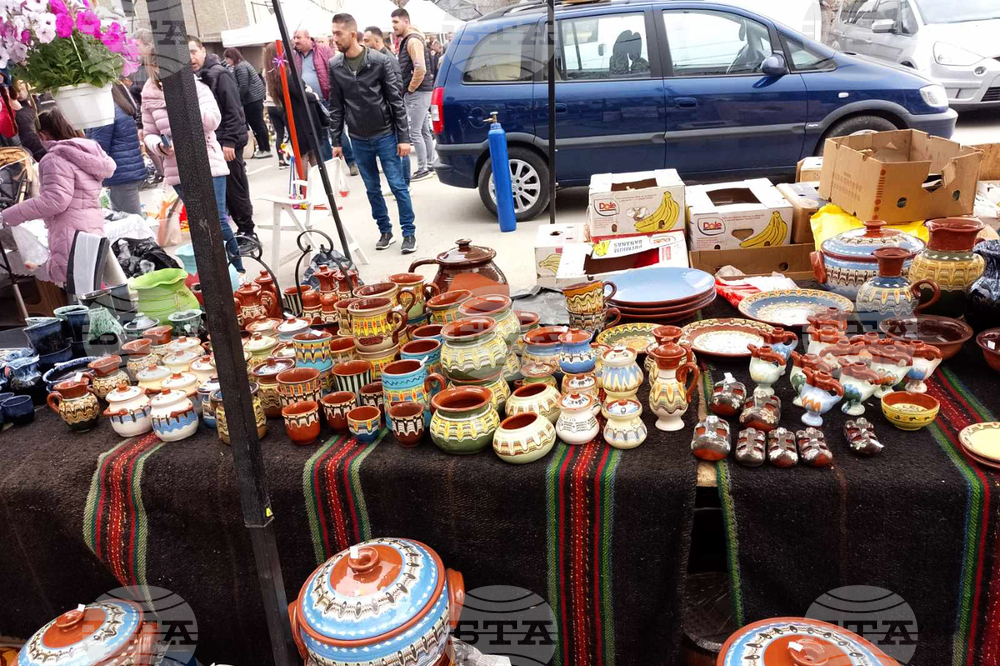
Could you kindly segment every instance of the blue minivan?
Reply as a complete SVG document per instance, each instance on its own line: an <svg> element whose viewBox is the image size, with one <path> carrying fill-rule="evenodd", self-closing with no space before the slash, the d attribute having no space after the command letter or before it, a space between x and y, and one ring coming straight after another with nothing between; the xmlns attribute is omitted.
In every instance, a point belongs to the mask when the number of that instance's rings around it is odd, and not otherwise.
<svg viewBox="0 0 1000 666"><path fill-rule="evenodd" d="M556 53L557 181L559 186L588 185L592 174L674 168L688 180L788 175L801 158L820 153L824 138L861 132L912 128L950 138L957 119L944 89L909 69L835 51L767 18L730 5L684 0L606 0L587 3L556 3ZM433 166L442 183L478 190L486 208L496 211L487 139L489 113L496 111L508 137L515 208L519 220L532 219L546 208L550 196L547 158L548 114L545 2L516 5L467 23L456 33L440 65L431 108L439 161Z"/></svg>

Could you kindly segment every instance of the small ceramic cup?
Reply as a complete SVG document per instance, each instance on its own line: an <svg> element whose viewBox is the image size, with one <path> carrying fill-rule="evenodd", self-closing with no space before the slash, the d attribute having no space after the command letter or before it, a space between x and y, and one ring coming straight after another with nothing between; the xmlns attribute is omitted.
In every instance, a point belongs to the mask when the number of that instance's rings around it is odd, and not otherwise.
<svg viewBox="0 0 1000 666"><path fill-rule="evenodd" d="M388 409L393 433L398 443L405 448L412 448L418 445L424 436L425 430L424 410L423 405L418 402L394 402Z"/></svg>
<svg viewBox="0 0 1000 666"><path fill-rule="evenodd" d="M363 360L355 360L339 364L333 367L333 374L335 378L337 387L341 391L349 391L360 397L361 389L370 382L372 374L372 365L369 361Z"/></svg>
<svg viewBox="0 0 1000 666"><path fill-rule="evenodd" d="M305 445L313 443L319 437L320 427L319 406L314 400L307 400L292 403L282 408L282 414L285 424L286 432L294 444Z"/></svg>
<svg viewBox="0 0 1000 666"><path fill-rule="evenodd" d="M617 293L617 287L613 282L593 281L575 284L562 290L566 301L567 310L572 313L587 314L597 314L603 312L606 306L606 300L611 298ZM607 291L610 286L610 292Z"/></svg>
<svg viewBox="0 0 1000 666"><path fill-rule="evenodd" d="M359 406L373 406L379 408L380 412L384 410L384 399L383 394L384 390L382 381L374 381L362 387L359 394Z"/></svg>
<svg viewBox="0 0 1000 666"><path fill-rule="evenodd" d="M339 391L327 395L322 398L321 402L326 420L330 428L336 432L348 432L348 427L347 414L357 406L357 398L353 392L347 391Z"/></svg>
<svg viewBox="0 0 1000 666"><path fill-rule="evenodd" d="M360 443L367 444L374 442L378 435L381 428L381 412L377 407L371 406L362 406L352 409L347 416L349 429L351 433Z"/></svg>
<svg viewBox="0 0 1000 666"><path fill-rule="evenodd" d="M34 420L34 407L31 396L25 395L15 395L15 396L7 398L0 405L0 409L3 412L4 422L8 422L14 425L24 425Z"/></svg>

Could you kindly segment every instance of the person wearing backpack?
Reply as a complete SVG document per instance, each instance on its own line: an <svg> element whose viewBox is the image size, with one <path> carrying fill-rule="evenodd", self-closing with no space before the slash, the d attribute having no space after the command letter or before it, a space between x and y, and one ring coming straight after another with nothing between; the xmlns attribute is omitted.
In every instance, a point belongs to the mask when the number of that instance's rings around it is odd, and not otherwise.
<svg viewBox="0 0 1000 666"><path fill-rule="evenodd" d="M115 104L115 119L113 123L105 126L86 130L86 136L100 144L103 150L115 160L117 168L112 176L104 181L104 186L109 188L109 196L112 206L116 210L138 215L142 215L139 193L139 186L148 177L140 146L135 118L137 110L127 90L121 82L114 82L112 92Z"/></svg>

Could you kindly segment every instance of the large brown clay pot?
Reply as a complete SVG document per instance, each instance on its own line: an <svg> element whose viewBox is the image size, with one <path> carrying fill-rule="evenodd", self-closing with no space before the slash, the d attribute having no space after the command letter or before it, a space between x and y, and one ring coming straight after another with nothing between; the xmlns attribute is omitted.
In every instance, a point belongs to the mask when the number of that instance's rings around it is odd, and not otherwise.
<svg viewBox="0 0 1000 666"><path fill-rule="evenodd" d="M496 256L496 251L488 247L474 246L470 239L459 239L456 247L440 254L434 259L423 259L413 262L407 271L411 273L419 266L437 264L438 270L432 281L442 293L452 290L467 289L477 296L492 294L509 296L510 290L506 277L493 261Z"/></svg>

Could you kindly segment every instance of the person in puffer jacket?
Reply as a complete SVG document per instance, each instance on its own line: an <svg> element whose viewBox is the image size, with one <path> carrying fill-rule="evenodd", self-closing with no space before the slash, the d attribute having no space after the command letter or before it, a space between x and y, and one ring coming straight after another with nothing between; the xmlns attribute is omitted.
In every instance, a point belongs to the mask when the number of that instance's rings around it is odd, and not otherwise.
<svg viewBox="0 0 1000 666"><path fill-rule="evenodd" d="M47 227L49 252L48 271L50 279L56 284L65 284L69 257L76 230L104 236L104 214L99 201L103 181L116 171L116 163L103 150L97 142L82 137L69 124L56 108L39 115L39 135L47 152L39 163L39 195L2 211L0 221L7 226L16 226L28 220L42 219Z"/></svg>
<svg viewBox="0 0 1000 666"><path fill-rule="evenodd" d="M114 174L104 182L104 186L109 188L109 196L113 209L120 211L140 215L142 214L139 192L139 185L146 180L147 173L139 143L137 126L135 120L136 108L128 92L121 83L117 82L113 85L112 91L115 104L115 120L113 124L86 130L87 138L97 141L105 152L109 154L118 166Z"/></svg>
<svg viewBox="0 0 1000 666"><path fill-rule="evenodd" d="M192 74L194 78L201 114L204 137L206 143L218 213L227 252L238 271L244 272L235 235L230 225L226 202L226 190L229 167L215 133L222 116L212 91ZM142 91L142 121L145 135L144 142L147 150L163 157L164 164L164 181L173 186L183 201L185 188L181 184L166 105L157 67L153 65L146 65L150 75ZM169 144L164 146L164 137Z"/></svg>

